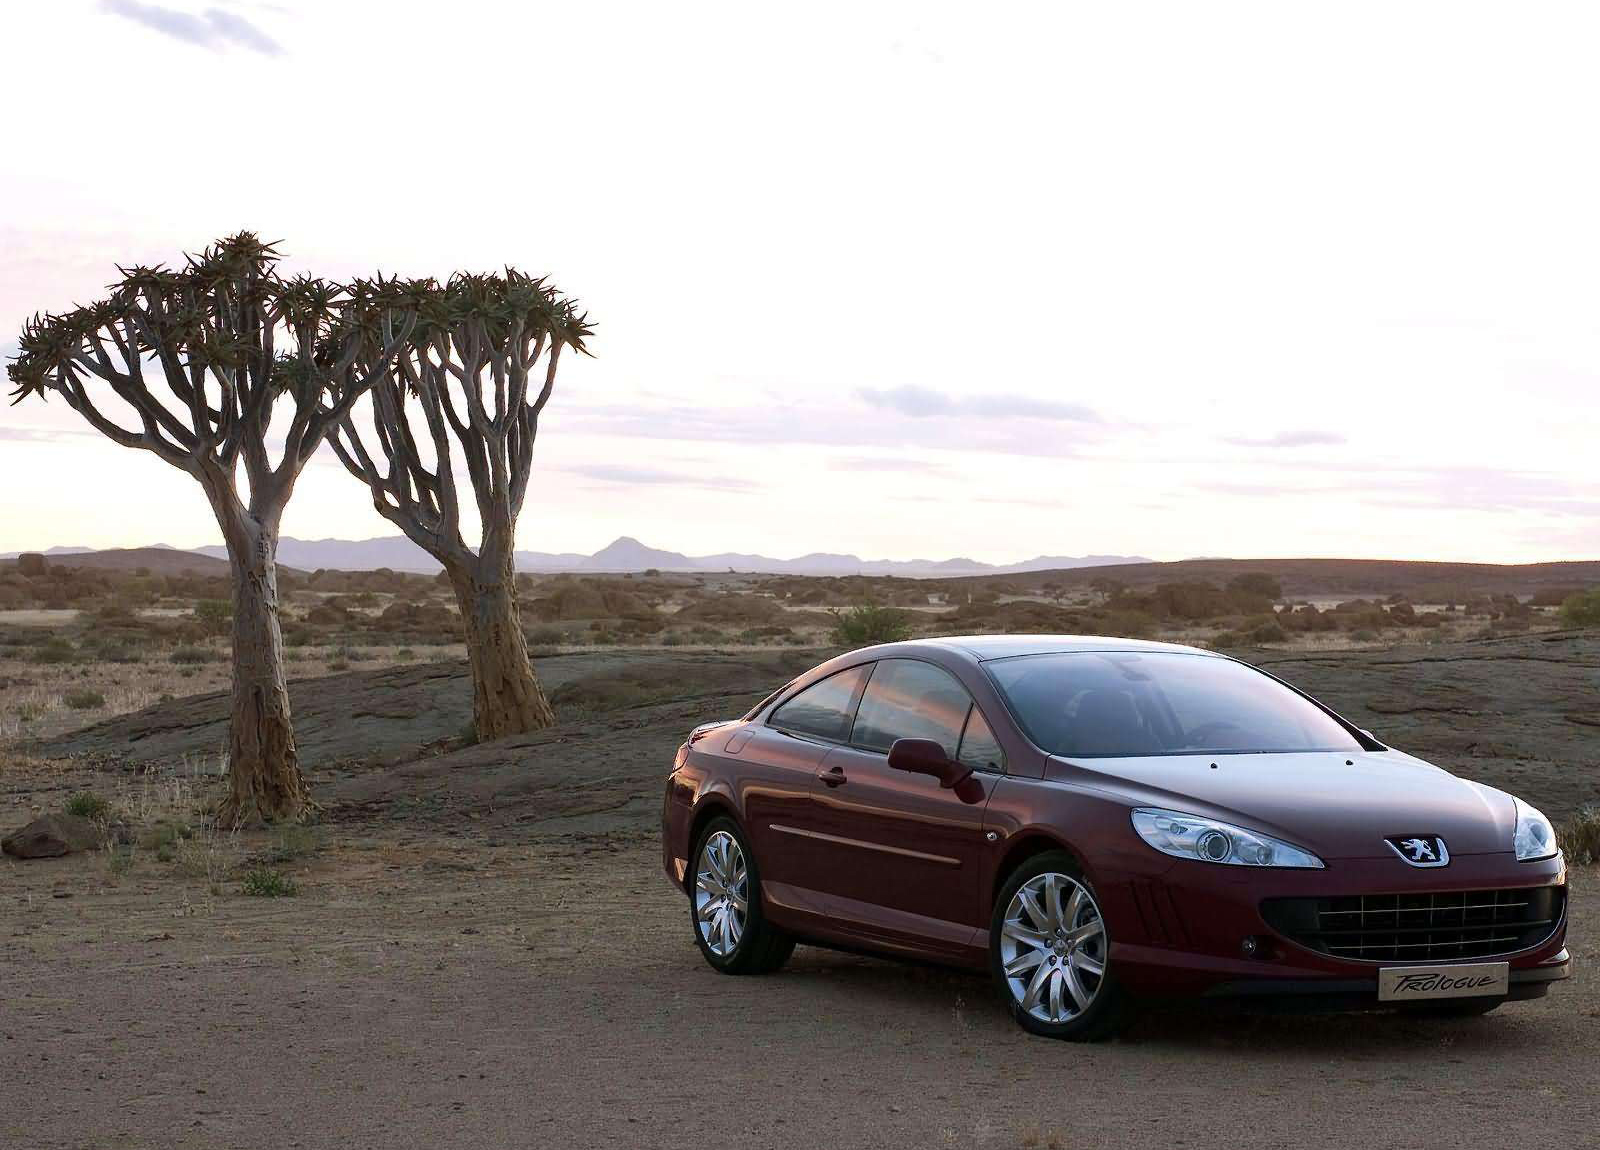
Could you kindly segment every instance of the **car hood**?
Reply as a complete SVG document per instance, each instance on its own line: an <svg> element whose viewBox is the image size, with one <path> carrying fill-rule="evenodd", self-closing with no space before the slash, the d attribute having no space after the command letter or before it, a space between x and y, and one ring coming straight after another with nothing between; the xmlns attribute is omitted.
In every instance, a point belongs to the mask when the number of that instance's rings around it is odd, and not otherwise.
<svg viewBox="0 0 1600 1150"><path fill-rule="evenodd" d="M1385 838L1431 834L1442 837L1452 855L1510 852L1516 819L1513 799L1503 792L1456 776L1412 756L1391 749L1385 751L1191 755L1068 760L1056 759L1056 779L1119 794L1134 805L1159 806L1218 818L1276 836L1316 852L1323 859L1391 856Z"/></svg>

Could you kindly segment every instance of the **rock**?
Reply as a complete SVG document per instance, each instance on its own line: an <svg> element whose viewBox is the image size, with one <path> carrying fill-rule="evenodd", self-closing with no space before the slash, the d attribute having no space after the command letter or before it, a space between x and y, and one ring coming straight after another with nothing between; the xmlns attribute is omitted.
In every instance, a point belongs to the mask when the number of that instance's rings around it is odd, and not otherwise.
<svg viewBox="0 0 1600 1150"><path fill-rule="evenodd" d="M101 845L102 834L95 824L77 816L62 814L49 814L39 818L0 840L0 848L5 854L21 859L59 857L70 853L95 849Z"/></svg>
<svg viewBox="0 0 1600 1150"><path fill-rule="evenodd" d="M44 576L48 571L49 565L44 555L40 553L21 553L17 559L17 569L20 575L34 578Z"/></svg>

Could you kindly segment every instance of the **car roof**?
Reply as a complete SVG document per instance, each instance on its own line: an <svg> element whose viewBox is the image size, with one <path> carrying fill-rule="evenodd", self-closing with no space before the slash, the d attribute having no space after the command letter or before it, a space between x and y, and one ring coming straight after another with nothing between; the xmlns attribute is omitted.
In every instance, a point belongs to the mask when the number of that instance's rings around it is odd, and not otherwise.
<svg viewBox="0 0 1600 1150"><path fill-rule="evenodd" d="M979 661L1049 653L1126 651L1139 652L1167 652L1214 656L1214 652L1183 645L1118 637L1055 635L972 635L926 638L893 645L906 648L933 646L961 652Z"/></svg>

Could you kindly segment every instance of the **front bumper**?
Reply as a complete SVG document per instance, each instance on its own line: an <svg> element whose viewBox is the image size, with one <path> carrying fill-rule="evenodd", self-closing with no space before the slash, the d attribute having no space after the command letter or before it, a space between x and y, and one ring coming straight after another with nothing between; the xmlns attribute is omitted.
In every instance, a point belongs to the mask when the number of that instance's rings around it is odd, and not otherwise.
<svg viewBox="0 0 1600 1150"><path fill-rule="evenodd" d="M1443 893L1566 885L1562 858L1520 864L1507 854L1455 857L1448 868L1418 870L1393 859L1330 860L1324 871L1264 871L1177 860L1173 866L1099 882L1113 942L1111 961L1123 986L1142 997L1303 998L1330 1008L1376 1006L1378 969L1398 965L1450 965L1451 959L1405 963L1335 957L1296 942L1269 925L1260 909L1265 901L1284 898ZM1551 983L1570 976L1570 957L1565 949L1567 906L1563 898L1561 917L1547 936L1517 952L1459 959L1463 962L1506 961L1510 964L1511 998L1540 997Z"/></svg>
<svg viewBox="0 0 1600 1150"><path fill-rule="evenodd" d="M1269 1000L1275 1005L1299 1007L1310 1010L1333 1010L1370 1008L1393 1009L1411 1009L1392 1002L1382 1003L1377 998L1376 973L1367 978L1302 980L1275 978L1246 979L1214 984L1202 997L1209 999L1239 1000L1244 1002ZM1553 982L1569 978L1571 973L1571 955L1563 948L1545 962L1535 966L1511 970L1509 975L1510 989L1506 1000L1522 1000L1544 996ZM1423 1007L1434 1005L1440 1000L1415 1004ZM1458 1003L1463 999L1444 1000Z"/></svg>

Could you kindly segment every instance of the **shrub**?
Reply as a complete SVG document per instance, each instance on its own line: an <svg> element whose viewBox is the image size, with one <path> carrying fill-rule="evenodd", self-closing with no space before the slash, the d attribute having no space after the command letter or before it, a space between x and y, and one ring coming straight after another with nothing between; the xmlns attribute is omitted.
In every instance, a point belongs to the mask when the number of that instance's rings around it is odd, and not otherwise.
<svg viewBox="0 0 1600 1150"><path fill-rule="evenodd" d="M57 637L48 640L34 650L32 657L33 663L46 664L58 664L73 661L76 656L76 650L70 641Z"/></svg>
<svg viewBox="0 0 1600 1150"><path fill-rule="evenodd" d="M1277 601L1282 598L1282 589L1279 580L1270 574L1259 572L1240 573L1230 579L1227 585L1228 590L1238 594Z"/></svg>
<svg viewBox="0 0 1600 1150"><path fill-rule="evenodd" d="M542 646L552 646L559 645L567 641L566 632L558 627L546 625L532 628L525 634L529 643Z"/></svg>
<svg viewBox="0 0 1600 1150"><path fill-rule="evenodd" d="M908 638L911 632L909 615L901 610L869 604L832 612L835 622L833 636L841 643L858 646L898 641Z"/></svg>
<svg viewBox="0 0 1600 1150"><path fill-rule="evenodd" d="M1569 625L1581 627L1600 626L1600 587L1594 587L1585 592L1570 596L1561 604L1561 618Z"/></svg>
<svg viewBox="0 0 1600 1150"><path fill-rule="evenodd" d="M153 851L159 862L172 862L176 858L179 845L194 836L194 830L189 824L180 820L161 819L140 836L139 844L142 848Z"/></svg>
<svg viewBox="0 0 1600 1150"><path fill-rule="evenodd" d="M72 794L65 803L64 810L66 814L90 820L101 820L110 812L110 804L106 799L92 792L84 791Z"/></svg>
<svg viewBox="0 0 1600 1150"><path fill-rule="evenodd" d="M259 867L246 872L242 882L242 892L247 896L273 898L295 896L298 892L295 882L281 871L271 867Z"/></svg>
<svg viewBox="0 0 1600 1150"><path fill-rule="evenodd" d="M1285 641L1287 636L1283 628L1275 621L1263 622L1251 630L1250 635L1251 640L1257 643L1280 643Z"/></svg>
<svg viewBox="0 0 1600 1150"><path fill-rule="evenodd" d="M178 664L200 664L218 661L221 657L216 653L204 648L186 645L175 649L169 657L171 662Z"/></svg>
<svg viewBox="0 0 1600 1150"><path fill-rule="evenodd" d="M1561 607L1568 598L1583 594L1583 587L1569 587L1546 588L1536 591L1529 600L1529 605L1536 607Z"/></svg>
<svg viewBox="0 0 1600 1150"><path fill-rule="evenodd" d="M1557 832L1558 842L1569 863L1587 865L1600 862L1600 807L1588 806L1577 811Z"/></svg>
<svg viewBox="0 0 1600 1150"><path fill-rule="evenodd" d="M66 691L63 696L63 701L67 707L76 710L85 710L103 707L106 702L105 696L99 691L89 688L79 688Z"/></svg>
<svg viewBox="0 0 1600 1150"><path fill-rule="evenodd" d="M226 634L232 626L233 609L230 601L221 599L204 599L195 601L192 611L196 619L208 635L219 636Z"/></svg>
<svg viewBox="0 0 1600 1150"><path fill-rule="evenodd" d="M273 843L262 850L253 854L248 861L258 868L270 868L299 859L314 853L322 847L321 831L303 824L286 824L278 827Z"/></svg>

